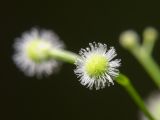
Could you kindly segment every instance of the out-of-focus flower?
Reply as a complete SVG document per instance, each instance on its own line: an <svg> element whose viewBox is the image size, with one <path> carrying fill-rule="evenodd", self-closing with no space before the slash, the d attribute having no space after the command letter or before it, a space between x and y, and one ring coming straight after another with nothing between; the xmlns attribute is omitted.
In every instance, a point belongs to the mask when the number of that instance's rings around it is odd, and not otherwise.
<svg viewBox="0 0 160 120"><path fill-rule="evenodd" d="M16 39L14 46L15 51L13 57L13 59L18 68L22 71L28 76L34 76L41 77L46 75L50 75L51 73L56 72L59 67L60 63L52 58L51 60L49 54L50 50L58 49L62 49L64 46L63 42L59 40L59 38L56 34L51 31L47 30L40 30L33 28L32 30L27 32L23 33L21 37Z"/></svg>
<svg viewBox="0 0 160 120"><path fill-rule="evenodd" d="M146 104L146 105L151 114L154 116L155 120L160 120L160 91L156 92L155 92L150 95L148 99L147 97ZM140 120L148 120L146 116L145 118L145 116L142 112L140 115Z"/></svg>

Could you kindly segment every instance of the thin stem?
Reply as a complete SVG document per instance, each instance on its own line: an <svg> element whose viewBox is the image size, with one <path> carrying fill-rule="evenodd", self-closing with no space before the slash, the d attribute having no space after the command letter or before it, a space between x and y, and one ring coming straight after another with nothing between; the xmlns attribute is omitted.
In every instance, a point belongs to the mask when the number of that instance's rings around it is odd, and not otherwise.
<svg viewBox="0 0 160 120"><path fill-rule="evenodd" d="M133 54L138 60L142 65L150 76L157 86L160 88L160 69L158 65L154 60L151 55L148 54L145 50L146 49L141 48L137 49L139 48L135 49L131 50L131 51Z"/></svg>
<svg viewBox="0 0 160 120"><path fill-rule="evenodd" d="M72 52L63 50L55 50L55 49L51 51L49 55L55 59L65 62L69 63L74 64L77 58L78 58L80 57L76 54Z"/></svg>
<svg viewBox="0 0 160 120"><path fill-rule="evenodd" d="M133 86L129 79L125 76L122 74L121 74L116 78L116 82L120 84L121 86L125 88L125 89L134 101L135 103L141 110L146 116L146 118L147 116L149 120L156 120L154 118L150 113L146 107L142 99L136 90Z"/></svg>

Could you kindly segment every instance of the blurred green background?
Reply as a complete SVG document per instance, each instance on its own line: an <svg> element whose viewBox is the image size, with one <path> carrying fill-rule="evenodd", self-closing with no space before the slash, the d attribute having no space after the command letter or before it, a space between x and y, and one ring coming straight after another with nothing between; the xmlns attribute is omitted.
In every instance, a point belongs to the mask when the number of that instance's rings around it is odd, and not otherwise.
<svg viewBox="0 0 160 120"><path fill-rule="evenodd" d="M12 45L16 37L20 37L24 31L29 30L33 27L43 28L53 30L56 32L65 43L68 49L77 53L82 48L88 46L88 43L93 41L105 43L109 46L115 46L118 54L118 57L122 59L122 65L120 69L123 73L127 74L137 89L144 98L152 91L157 89L148 75L141 66L129 52L125 50L119 45L118 38L121 32L128 29L134 29L140 34L142 34L143 29L148 26L153 26L160 31L160 5L158 1L150 0L121 0L117 1L111 0L84 0L55 0L35 1L15 0L13 1L1 1L0 8L0 37L1 45L0 49L1 57L1 72L0 85L1 105L0 107L2 111L0 117L1 120L7 120L11 119L20 120L96 120L138 120L138 116L139 110L121 86L115 83L115 86L109 87L99 91L91 91L81 85L73 72L75 66L67 64L63 64L61 71L58 74L50 76L41 80L24 76L24 74L17 69L12 60L13 50ZM155 47L153 55L156 61L160 63L159 50L160 52L160 37Z"/></svg>

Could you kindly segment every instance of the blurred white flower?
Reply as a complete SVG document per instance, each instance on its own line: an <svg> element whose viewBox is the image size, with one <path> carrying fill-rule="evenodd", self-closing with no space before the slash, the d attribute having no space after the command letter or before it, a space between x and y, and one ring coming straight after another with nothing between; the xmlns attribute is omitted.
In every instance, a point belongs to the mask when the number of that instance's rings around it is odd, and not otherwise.
<svg viewBox="0 0 160 120"><path fill-rule="evenodd" d="M82 49L80 50L80 54L81 58L77 60L75 64L76 66L75 73L80 79L81 84L88 87L90 89L92 89L94 85L97 91L98 90L104 88L106 85L107 82L108 86L111 84L115 84L113 82L113 78L117 76L119 74L119 70L117 69L120 65L120 59L117 59L113 60L116 56L117 55L114 48L112 47L111 46L109 50L107 50L107 46L106 44L98 43L98 44L94 42L95 43L89 43L89 45L90 47L85 48L87 49Z"/></svg>
<svg viewBox="0 0 160 120"><path fill-rule="evenodd" d="M59 38L56 34L51 31L47 30L40 30L33 28L32 30L27 32L23 33L21 37L16 39L14 46L15 51L13 57L13 59L18 68L19 68L28 76L37 76L38 78L43 76L52 74L52 73L57 71L59 68L60 63L58 61L51 59L49 59L49 54L47 53L51 50L56 49L62 49L64 46L63 42L59 40Z"/></svg>
<svg viewBox="0 0 160 120"><path fill-rule="evenodd" d="M146 105L148 109L155 119L156 120L160 120L160 91L159 91L152 93L149 97L148 99L147 97L146 104ZM140 113L140 120L149 120L148 117L147 119L143 113Z"/></svg>

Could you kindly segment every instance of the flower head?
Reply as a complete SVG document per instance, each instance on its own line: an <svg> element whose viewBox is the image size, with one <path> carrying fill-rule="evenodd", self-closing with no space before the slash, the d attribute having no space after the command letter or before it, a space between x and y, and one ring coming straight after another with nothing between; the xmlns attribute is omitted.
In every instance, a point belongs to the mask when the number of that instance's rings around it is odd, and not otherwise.
<svg viewBox="0 0 160 120"><path fill-rule="evenodd" d="M96 90L104 88L106 86L106 82L108 85L113 84L114 84L113 79L115 77L119 74L119 70L117 69L120 65L120 59L117 59L113 60L113 58L117 55L114 48L112 47L111 46L109 50L107 50L107 46L106 44L98 43L98 44L94 42L95 43L89 43L89 45L90 47L85 48L87 49L81 49L80 52L80 56L82 56L78 59L77 60L75 64L76 64L75 74L79 77L80 77L80 81L82 85L89 87L89 89L92 89L94 85L96 89Z"/></svg>
<svg viewBox="0 0 160 120"><path fill-rule="evenodd" d="M16 41L14 45L15 52L13 58L14 61L18 68L19 68L28 76L35 76L40 77L44 75L48 75L54 72L58 69L60 63L55 60L51 59L50 58L49 54L50 50L59 49L63 48L64 46L64 44L60 41L58 36L54 33L50 31L46 30L39 30L35 28L28 32L26 32L24 33L21 38L17 38Z"/></svg>
<svg viewBox="0 0 160 120"><path fill-rule="evenodd" d="M151 114L153 115L156 120L160 120L160 91L152 93L146 101L146 105ZM145 116L142 112L140 115L141 120L148 120L146 116L145 118Z"/></svg>

